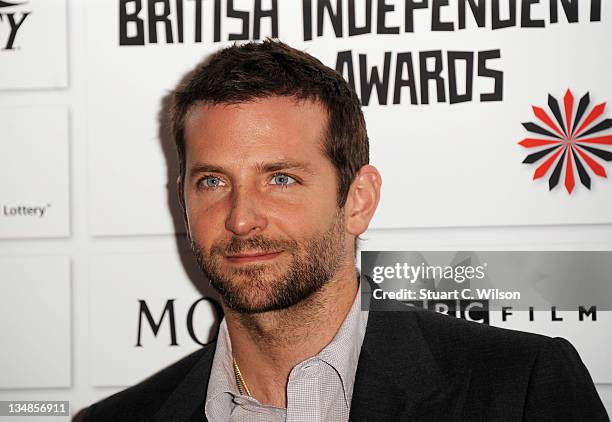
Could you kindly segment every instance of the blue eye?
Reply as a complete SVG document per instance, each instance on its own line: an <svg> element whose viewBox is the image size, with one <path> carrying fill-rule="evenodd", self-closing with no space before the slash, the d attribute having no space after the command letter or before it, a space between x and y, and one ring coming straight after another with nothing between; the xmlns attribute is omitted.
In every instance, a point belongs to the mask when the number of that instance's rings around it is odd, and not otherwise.
<svg viewBox="0 0 612 422"><path fill-rule="evenodd" d="M212 176L208 176L204 178L203 178L200 183L206 188L215 188L220 186L224 186L225 184L220 178Z"/></svg>
<svg viewBox="0 0 612 422"><path fill-rule="evenodd" d="M272 177L272 184L279 185L287 185L295 183L296 181L295 179L287 175L283 174L277 174Z"/></svg>

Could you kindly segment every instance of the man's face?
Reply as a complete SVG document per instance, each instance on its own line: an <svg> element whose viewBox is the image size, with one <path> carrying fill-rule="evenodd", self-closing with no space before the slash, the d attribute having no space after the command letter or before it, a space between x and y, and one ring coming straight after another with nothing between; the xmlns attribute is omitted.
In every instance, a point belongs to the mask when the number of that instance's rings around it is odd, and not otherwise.
<svg viewBox="0 0 612 422"><path fill-rule="evenodd" d="M185 133L186 163L184 186L185 211L193 249L200 266L215 288L219 291L228 307L242 313L262 312L286 308L299 302L318 290L335 275L340 265L352 259L351 238L347 240L342 210L337 207L338 184L335 169L322 150L327 114L322 105L311 101L298 101L289 97L271 97L237 105L204 105L196 107L188 116Z"/></svg>

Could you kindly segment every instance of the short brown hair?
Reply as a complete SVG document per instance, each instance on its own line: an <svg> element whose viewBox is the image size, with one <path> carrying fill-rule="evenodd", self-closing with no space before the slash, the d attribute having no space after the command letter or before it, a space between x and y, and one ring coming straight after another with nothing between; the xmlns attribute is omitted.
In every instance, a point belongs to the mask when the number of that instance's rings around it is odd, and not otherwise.
<svg viewBox="0 0 612 422"><path fill-rule="evenodd" d="M251 42L239 45L235 44L217 52L194 69L176 89L173 94L171 112L171 126L179 160L179 180L183 183L185 175L185 143L184 136L186 116L193 107L200 104L234 104L272 96L287 96L318 101L326 108L328 115L324 146L325 152L337 171L338 179L338 200L340 208L344 206L350 185L359 169L369 162L369 145L365 122L359 99L356 94L339 73L322 64L317 58L277 41L268 39L262 42Z"/></svg>

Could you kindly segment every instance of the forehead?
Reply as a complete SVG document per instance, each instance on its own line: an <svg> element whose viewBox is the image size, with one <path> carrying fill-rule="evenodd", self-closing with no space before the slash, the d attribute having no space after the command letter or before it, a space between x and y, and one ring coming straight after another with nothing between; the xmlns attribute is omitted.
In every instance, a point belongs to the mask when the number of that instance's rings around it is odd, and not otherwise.
<svg viewBox="0 0 612 422"><path fill-rule="evenodd" d="M194 106L187 115L185 127L185 144L188 163L202 159L207 161L260 162L288 159L298 159L310 161L326 160L323 145L327 123L327 110L319 102L310 100L299 100L292 97L279 97L275 96L237 104L203 104Z"/></svg>

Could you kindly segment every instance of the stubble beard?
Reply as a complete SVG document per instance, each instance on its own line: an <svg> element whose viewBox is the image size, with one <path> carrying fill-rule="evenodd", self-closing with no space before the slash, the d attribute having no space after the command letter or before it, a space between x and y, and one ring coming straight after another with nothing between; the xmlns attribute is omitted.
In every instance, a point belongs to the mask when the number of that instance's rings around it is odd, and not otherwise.
<svg viewBox="0 0 612 422"><path fill-rule="evenodd" d="M207 253L192 239L191 247L200 268L223 300L227 307L241 314L252 314L286 309L305 300L321 289L333 278L341 264L345 249L345 234L342 214L339 210L330 227L323 233L304 241L271 239L260 235L245 239L234 237L226 242L216 242ZM266 252L282 251L291 257L285 271L281 271L283 266L276 263L245 266L241 268L232 268L222 264L228 254L244 253L249 251Z"/></svg>

